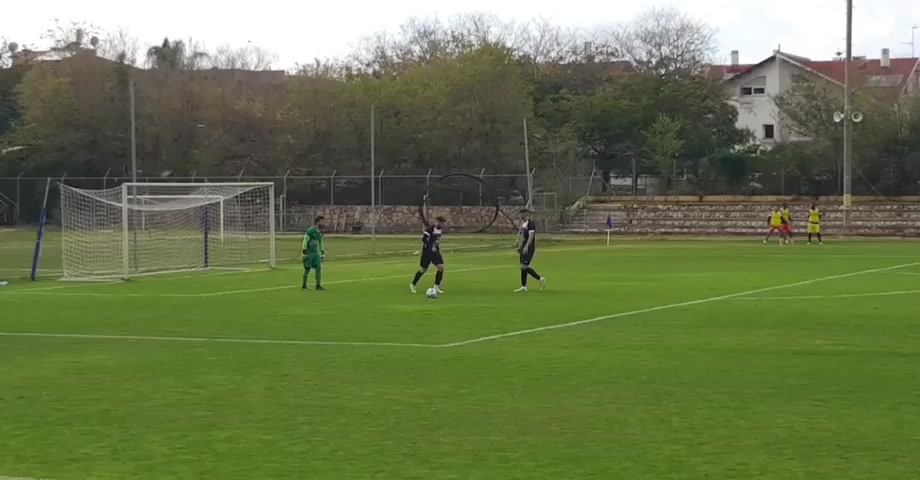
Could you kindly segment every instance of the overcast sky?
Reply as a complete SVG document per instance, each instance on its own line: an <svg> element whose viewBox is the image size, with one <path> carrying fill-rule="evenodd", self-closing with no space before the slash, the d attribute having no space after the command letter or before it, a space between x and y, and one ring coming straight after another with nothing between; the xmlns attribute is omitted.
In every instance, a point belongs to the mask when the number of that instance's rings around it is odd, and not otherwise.
<svg viewBox="0 0 920 480"><path fill-rule="evenodd" d="M348 53L362 37L377 31L393 31L410 16L445 18L455 14L476 11L492 12L504 20L524 21L540 17L551 19L555 23L591 29L627 21L642 9L654 4L670 5L695 15L717 28L722 58L727 60L729 50L740 49L742 62L755 62L767 57L779 44L784 51L816 59L829 58L845 45L845 0L774 0L763 2L744 0L599 1L595 0L390 0L383 1L275 0L161 0L151 3L132 4L124 0L95 0L88 2L45 0L38 4L17 0L6 2L0 9L0 35L35 49L46 47L40 38L41 33L51 27L55 18L65 21L87 21L104 29L125 28L140 39L142 51L165 36L184 39L192 37L210 48L223 44L244 45L249 42L275 52L279 57L279 66L286 68L321 57L339 56ZM877 58L882 47L891 48L893 56L910 56L911 26L920 24L920 2L904 0L856 0L854 23L854 53ZM917 44L920 53L920 33L918 29Z"/></svg>

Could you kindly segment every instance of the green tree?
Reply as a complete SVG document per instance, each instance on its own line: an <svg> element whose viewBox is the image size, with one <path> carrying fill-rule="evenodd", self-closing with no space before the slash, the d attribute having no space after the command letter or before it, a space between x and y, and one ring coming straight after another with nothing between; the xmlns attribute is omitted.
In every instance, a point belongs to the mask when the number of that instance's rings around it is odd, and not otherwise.
<svg viewBox="0 0 920 480"><path fill-rule="evenodd" d="M37 175L58 175L65 172L75 176L103 175L107 170L120 171L128 154L127 110L125 92L116 66L92 57L74 57L65 62L39 65L29 70L18 87L18 98L23 117L6 137L9 143L28 147L29 156L20 158L20 170Z"/></svg>
<svg viewBox="0 0 920 480"><path fill-rule="evenodd" d="M677 158L683 149L684 141L681 136L683 126L681 121L661 113L656 120L644 133L648 161L657 169L661 177L665 182L666 187L670 187L670 180L676 169Z"/></svg>
<svg viewBox="0 0 920 480"><path fill-rule="evenodd" d="M147 52L147 60L150 67L155 69L176 71L187 70L194 70L200 68L207 57L207 53L197 50L195 44L187 45L183 40L178 40L170 41L169 38L165 38L161 44L150 47Z"/></svg>
<svg viewBox="0 0 920 480"><path fill-rule="evenodd" d="M602 91L590 96L575 98L572 107L581 139L590 150L594 159L603 172L633 178L634 191L638 176L643 173L660 174L660 170L643 161L647 152L647 134L662 114L682 126L680 135L681 147L675 165L698 176L701 170L701 160L720 151L730 150L747 142L750 133L736 128L737 111L726 102L726 94L722 88L700 77L663 76L650 72L615 77Z"/></svg>

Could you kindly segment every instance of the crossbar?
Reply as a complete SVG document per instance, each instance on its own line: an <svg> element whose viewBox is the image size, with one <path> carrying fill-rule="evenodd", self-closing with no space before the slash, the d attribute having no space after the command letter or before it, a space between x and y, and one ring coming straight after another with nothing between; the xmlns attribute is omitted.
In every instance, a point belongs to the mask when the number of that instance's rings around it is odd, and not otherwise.
<svg viewBox="0 0 920 480"><path fill-rule="evenodd" d="M200 187L246 187L269 186L273 186L274 182L223 182L219 183L201 182L126 182L122 184L131 187L187 187L191 186Z"/></svg>

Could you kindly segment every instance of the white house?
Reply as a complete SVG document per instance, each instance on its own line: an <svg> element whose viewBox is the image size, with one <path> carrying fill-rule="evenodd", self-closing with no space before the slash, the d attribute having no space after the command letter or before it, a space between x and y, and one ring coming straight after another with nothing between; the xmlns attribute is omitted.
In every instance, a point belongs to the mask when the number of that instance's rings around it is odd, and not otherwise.
<svg viewBox="0 0 920 480"><path fill-rule="evenodd" d="M757 64L739 65L739 51L732 51L730 65L713 65L708 72L710 79L723 82L730 91L730 102L738 108L737 126L752 131L756 142L766 146L798 139L782 125L774 99L792 86L797 78L823 80L844 87L845 64L843 60L816 61L779 51ZM888 49L883 49L880 59L866 59L862 57L855 57L852 65L853 87L866 87L881 101L895 105L903 96L920 92L920 76L917 69L918 58L891 59Z"/></svg>

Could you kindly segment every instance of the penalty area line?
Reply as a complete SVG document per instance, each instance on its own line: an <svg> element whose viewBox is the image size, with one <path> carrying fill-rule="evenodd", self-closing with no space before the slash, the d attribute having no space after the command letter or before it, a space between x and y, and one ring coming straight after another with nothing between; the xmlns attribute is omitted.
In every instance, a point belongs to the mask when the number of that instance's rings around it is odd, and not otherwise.
<svg viewBox="0 0 920 480"><path fill-rule="evenodd" d="M876 292L867 293L847 294L817 295L787 296L759 297L749 297L737 298L738 301L764 301L787 300L800 300L841 299L852 298L875 297L895 296L915 294L920 293L920 290L906 290L902 291Z"/></svg>
<svg viewBox="0 0 920 480"><path fill-rule="evenodd" d="M180 297L210 297L274 291L296 288L289 284L285 285L241 290L224 291L195 294L172 294L169 296ZM355 278L324 282L324 285L343 284L379 280L389 280L409 277L404 274L386 276ZM509 265L501 265L499 266L493 266L475 267L451 270L446 271L448 275L456 273L505 269L509 269L513 267Z"/></svg>
<svg viewBox="0 0 920 480"><path fill-rule="evenodd" d="M583 320L521 330L481 337L463 341L446 344L442 347L456 347L505 338L518 336L552 330L567 328L630 316L683 307L703 304L738 298L777 290L797 287L831 280L847 278L861 275L888 271L920 265L920 261L888 267L865 270L844 274L828 276L787 284L751 290L730 294L695 300L664 305L642 309L600 316Z"/></svg>
<svg viewBox="0 0 920 480"><path fill-rule="evenodd" d="M63 289L105 284L125 284L117 280L116 282L103 282L92 284L76 284L39 288L28 288L13 290L4 294L69 296L74 297L96 297L101 298L116 297L130 297L151 298L155 297L176 298L201 298L285 290L299 290L298 286L291 284L252 289L185 294L181 293L148 293L126 292L59 292ZM369 281L390 280L408 277L404 274L386 276L368 277L328 281L323 285L336 285ZM487 266L448 270L447 274L506 269L510 269L514 266L504 265L497 266Z"/></svg>
<svg viewBox="0 0 920 480"><path fill-rule="evenodd" d="M261 339L239 338L204 337L156 336L132 335L80 334L50 333L1 332L0 336L12 337L63 338L91 340L118 340L141 341L161 341L199 343L263 344L280 345L346 346L410 347L423 348L438 348L442 345L430 344L387 342L332 341L287 340L283 339ZM6 480L3 476L0 480Z"/></svg>
<svg viewBox="0 0 920 480"><path fill-rule="evenodd" d="M379 347L404 347L437 349L457 347L500 339L595 323L607 320L642 314L751 296L756 294L867 274L890 271L908 267L920 265L920 262L859 271L843 274L827 276L793 283L756 289L713 297L606 315L583 320L539 327L480 337L458 342L438 344L387 342L329 341L203 337L189 337L89 334L45 333L29 332L0 332L0 337L66 338L92 340L166 341L179 342L288 345Z"/></svg>

